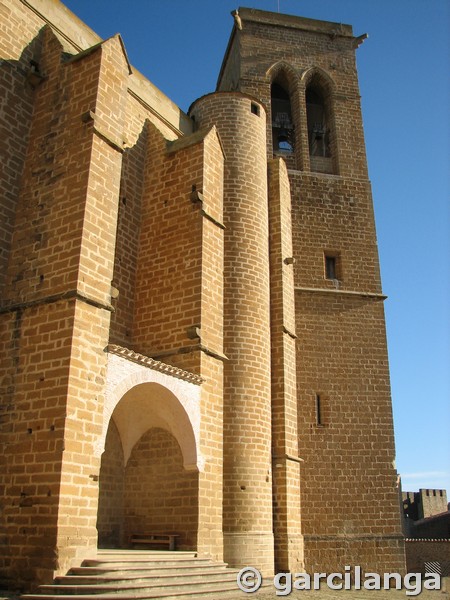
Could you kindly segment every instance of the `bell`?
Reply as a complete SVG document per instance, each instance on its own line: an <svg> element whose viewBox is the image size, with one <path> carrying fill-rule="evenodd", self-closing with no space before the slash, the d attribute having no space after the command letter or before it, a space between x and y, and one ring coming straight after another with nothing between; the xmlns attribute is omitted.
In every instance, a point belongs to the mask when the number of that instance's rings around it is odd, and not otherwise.
<svg viewBox="0 0 450 600"><path fill-rule="evenodd" d="M281 128L278 134L277 140L278 138L278 144L288 142L288 133L287 129L283 128Z"/></svg>

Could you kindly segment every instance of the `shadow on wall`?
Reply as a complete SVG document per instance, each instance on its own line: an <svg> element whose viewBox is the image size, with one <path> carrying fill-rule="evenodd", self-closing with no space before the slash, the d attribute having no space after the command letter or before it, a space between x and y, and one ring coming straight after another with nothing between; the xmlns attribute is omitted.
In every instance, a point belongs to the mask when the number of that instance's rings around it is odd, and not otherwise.
<svg viewBox="0 0 450 600"><path fill-rule="evenodd" d="M109 425L104 452L102 456L99 491L99 505L97 526L98 532L98 544L100 548L112 548L129 547L128 541L132 533L175 533L179 535L177 545L179 549L195 549L198 524L198 472L185 470L183 466L183 457L179 444L173 435L165 429L153 427L146 431L133 447L128 461L124 465L124 456L119 432L112 417Z"/></svg>
<svg viewBox="0 0 450 600"><path fill-rule="evenodd" d="M25 48L18 60L0 59L0 87L1 91L0 114L0 126L3 150L0 180L2 191L2 201L0 205L0 229L2 234L0 238L0 298L4 298L2 291L6 278L11 243L15 220L16 208L28 142L33 112L34 91L43 79L39 66L44 32L45 27Z"/></svg>

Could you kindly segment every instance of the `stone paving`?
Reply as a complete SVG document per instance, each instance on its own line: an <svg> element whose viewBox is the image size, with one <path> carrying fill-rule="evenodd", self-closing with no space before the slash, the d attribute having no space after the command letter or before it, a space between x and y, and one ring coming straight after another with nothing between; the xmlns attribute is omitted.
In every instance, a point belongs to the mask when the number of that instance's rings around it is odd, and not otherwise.
<svg viewBox="0 0 450 600"><path fill-rule="evenodd" d="M370 590L331 590L326 587L322 589L308 591L294 590L286 597L298 599L306 597L310 600L402 600L417 597L421 600L445 600L450 599L450 593L443 588L440 590L423 590L419 595L415 596L407 595L405 590L382 590L378 591ZM247 594L242 592L238 595L236 595L235 600L242 600L246 597L250 600L254 595L256 600L273 600L284 596L276 596L276 589L260 591L256 594Z"/></svg>
<svg viewBox="0 0 450 600"><path fill-rule="evenodd" d="M253 597L256 600L273 600L284 597L299 599L306 597L310 600L404 600L417 597L421 600L450 600L450 578L446 577L441 580L441 590L430 590L424 589L418 594L413 593L412 589L408 594L406 589L400 590L390 589L392 590L330 590L326 585L322 585L320 590L297 590L293 589L291 593L286 596L277 595L274 587L265 588L255 593L245 593L237 589L236 595L232 597L227 594L227 600L251 600ZM21 595L10 592L0 590L0 600L19 600Z"/></svg>
<svg viewBox="0 0 450 600"><path fill-rule="evenodd" d="M286 597L298 599L306 597L310 600L404 600L417 597L421 600L450 600L449 585L448 582L445 590L445 584L440 591L436 590L424 590L417 596L406 595L406 590L382 590L378 591L366 590L349 590L341 591L325 589L305 591L294 590ZM237 590L236 595L232 597L227 594L227 600L242 600L255 598L255 600L274 600L284 596L276 596L276 589L265 589L255 593L245 593ZM12 593L0 590L0 600L19 600L20 596Z"/></svg>

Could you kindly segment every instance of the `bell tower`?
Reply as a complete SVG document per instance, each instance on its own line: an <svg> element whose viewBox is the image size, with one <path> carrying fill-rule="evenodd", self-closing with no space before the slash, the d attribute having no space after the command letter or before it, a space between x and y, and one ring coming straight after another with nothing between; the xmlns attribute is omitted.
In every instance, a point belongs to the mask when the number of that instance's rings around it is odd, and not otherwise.
<svg viewBox="0 0 450 600"><path fill-rule="evenodd" d="M276 569L290 568L303 562L307 571L343 572L345 565L360 565L363 570L381 572L387 568L404 571L404 547L401 531L396 482L394 438L382 292L370 182L368 177L355 52L366 36L354 37L352 26L242 8L233 13L235 22L218 81L216 94L239 93L255 99L265 110L268 177L270 291L272 495Z"/></svg>

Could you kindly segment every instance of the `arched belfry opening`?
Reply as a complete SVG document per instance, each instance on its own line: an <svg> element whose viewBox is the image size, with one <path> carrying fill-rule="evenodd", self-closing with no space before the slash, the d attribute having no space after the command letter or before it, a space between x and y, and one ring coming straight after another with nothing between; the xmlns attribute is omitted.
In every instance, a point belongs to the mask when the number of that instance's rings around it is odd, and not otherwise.
<svg viewBox="0 0 450 600"><path fill-rule="evenodd" d="M272 125L272 141L274 154L280 153L293 154L295 147L295 130L293 121L290 95L287 89L287 87L277 80L271 84L271 103Z"/></svg>
<svg viewBox="0 0 450 600"><path fill-rule="evenodd" d="M308 144L310 164L310 170L314 172L331 173L335 173L335 141L333 138L334 131L330 93L327 85L324 85L319 76L313 76L307 85L305 91L305 100L307 123Z"/></svg>
<svg viewBox="0 0 450 600"><path fill-rule="evenodd" d="M187 415L175 396L164 387L153 383L136 385L124 395L115 408L110 418L101 461L97 526L99 548L127 548L132 535L136 533L163 534L177 534L177 547L181 549L195 549L197 543L198 521L198 471L195 467L195 437Z"/></svg>
<svg viewBox="0 0 450 600"><path fill-rule="evenodd" d="M326 114L325 105L320 89L309 86L306 91L306 106L307 112L308 134L309 148L310 156L330 157L329 135L329 131Z"/></svg>

